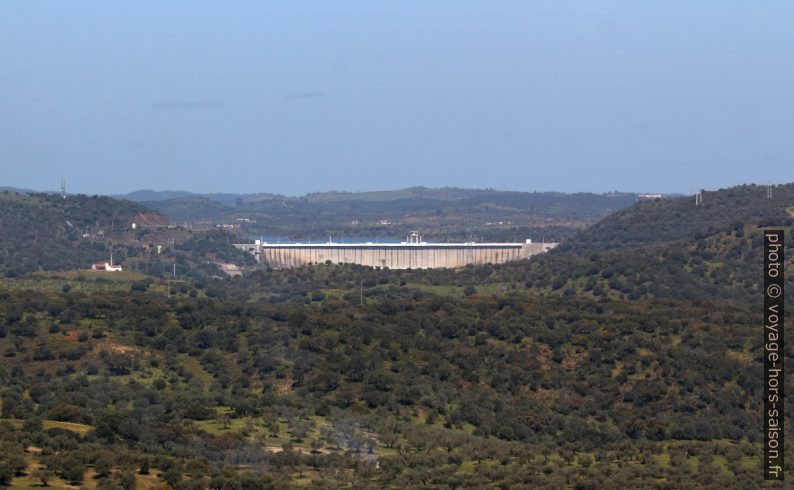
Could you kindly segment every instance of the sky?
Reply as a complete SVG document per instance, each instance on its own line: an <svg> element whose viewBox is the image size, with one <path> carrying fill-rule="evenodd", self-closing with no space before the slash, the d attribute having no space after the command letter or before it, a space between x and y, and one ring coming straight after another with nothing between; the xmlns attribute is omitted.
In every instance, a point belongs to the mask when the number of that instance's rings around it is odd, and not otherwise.
<svg viewBox="0 0 794 490"><path fill-rule="evenodd" d="M6 0L0 3L0 186L56 190L64 177L69 193L112 194L144 189L204 192L267 192L294 195L328 190L351 191L450 186L530 191L581 191L692 192L697 188L713 189L744 183L794 182L794 2L592 0L364 1L68 1Z"/></svg>

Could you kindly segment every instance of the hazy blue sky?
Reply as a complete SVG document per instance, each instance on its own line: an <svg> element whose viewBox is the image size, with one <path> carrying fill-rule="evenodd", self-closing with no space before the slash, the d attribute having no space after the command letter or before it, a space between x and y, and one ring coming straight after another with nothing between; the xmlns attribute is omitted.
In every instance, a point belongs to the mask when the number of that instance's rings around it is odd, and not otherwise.
<svg viewBox="0 0 794 490"><path fill-rule="evenodd" d="M6 0L0 3L0 185L55 190L63 175L71 192L118 193L142 188L299 194L311 191L385 189L412 185L482 187L518 190L604 191L613 190L688 192L697 187L718 188L743 182L794 181L794 1L455 1L155 1L47 2Z"/></svg>

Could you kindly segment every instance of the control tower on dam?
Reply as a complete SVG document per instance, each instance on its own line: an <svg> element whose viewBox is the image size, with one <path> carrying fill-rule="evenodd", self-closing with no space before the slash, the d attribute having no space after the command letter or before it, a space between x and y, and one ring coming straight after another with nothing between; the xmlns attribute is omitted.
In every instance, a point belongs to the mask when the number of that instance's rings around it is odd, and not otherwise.
<svg viewBox="0 0 794 490"><path fill-rule="evenodd" d="M421 240L421 236L414 232L402 243L322 243L318 244L300 243L276 244L263 242L258 240L251 244L234 244L239 249L255 255L257 261L278 269L298 267L303 265L328 263L339 264L356 264L380 268L403 269L445 268L457 268L472 264L498 264L527 258L555 247L558 243L532 243L530 239L523 243L428 243Z"/></svg>

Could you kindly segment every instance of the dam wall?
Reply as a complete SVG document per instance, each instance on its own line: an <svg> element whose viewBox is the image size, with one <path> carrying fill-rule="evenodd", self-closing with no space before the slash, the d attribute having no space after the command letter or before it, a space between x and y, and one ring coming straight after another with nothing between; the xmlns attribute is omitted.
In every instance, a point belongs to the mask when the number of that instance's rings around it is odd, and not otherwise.
<svg viewBox="0 0 794 490"><path fill-rule="evenodd" d="M355 243L343 244L339 243L307 244L298 243L280 244L257 242L252 244L235 244L237 248L254 255L259 263L266 264L274 268L291 268L309 264L322 264L327 262L335 264L356 264L379 268L402 269L453 268L463 267L470 264L499 264L511 261L526 259L536 254L543 253L556 246L556 243L425 243Z"/></svg>

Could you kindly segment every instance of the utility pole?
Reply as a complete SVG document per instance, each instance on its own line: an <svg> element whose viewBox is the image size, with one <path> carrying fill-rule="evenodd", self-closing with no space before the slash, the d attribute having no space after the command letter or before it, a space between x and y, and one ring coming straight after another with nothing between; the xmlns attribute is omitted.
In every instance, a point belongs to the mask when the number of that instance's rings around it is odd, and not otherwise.
<svg viewBox="0 0 794 490"><path fill-rule="evenodd" d="M171 284L172 282L176 282L176 265L174 261L173 266L173 279L167 279L167 298L170 298L171 294L170 295L171 288Z"/></svg>

